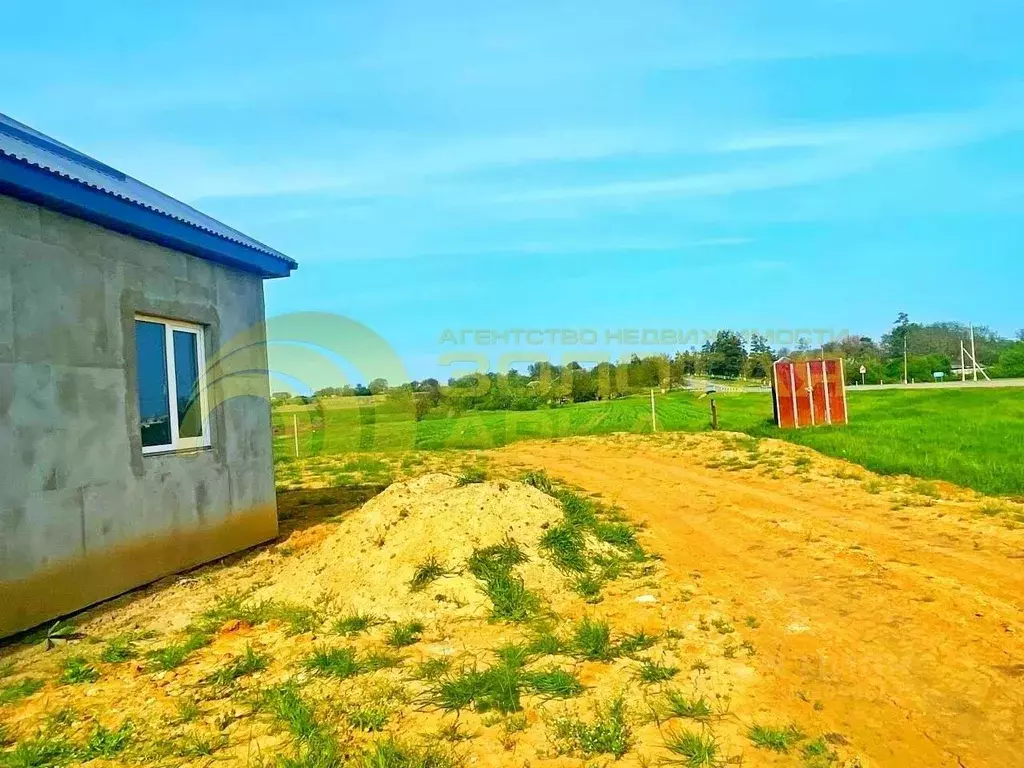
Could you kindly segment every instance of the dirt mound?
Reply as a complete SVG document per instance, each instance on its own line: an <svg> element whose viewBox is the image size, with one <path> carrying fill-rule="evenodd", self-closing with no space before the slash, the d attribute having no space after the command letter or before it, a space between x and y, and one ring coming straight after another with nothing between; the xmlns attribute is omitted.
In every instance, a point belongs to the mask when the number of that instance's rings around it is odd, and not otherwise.
<svg viewBox="0 0 1024 768"><path fill-rule="evenodd" d="M433 619L444 616L485 616L491 606L478 581L466 569L466 562L474 550L498 544L507 537L518 543L529 559L516 569L530 589L544 594L546 585L562 584L563 577L539 552L538 541L546 529L560 520L562 513L558 501L530 486L516 482L485 482L460 485L453 475L436 473L393 485L334 526L329 536L316 542L293 536L296 552L281 563L272 584L257 591L253 597L292 601L315 606L332 598L339 606L401 620L408 618ZM432 556L444 567L446 574L415 592L409 587L418 566ZM557 601L560 590L551 590L544 596Z"/></svg>

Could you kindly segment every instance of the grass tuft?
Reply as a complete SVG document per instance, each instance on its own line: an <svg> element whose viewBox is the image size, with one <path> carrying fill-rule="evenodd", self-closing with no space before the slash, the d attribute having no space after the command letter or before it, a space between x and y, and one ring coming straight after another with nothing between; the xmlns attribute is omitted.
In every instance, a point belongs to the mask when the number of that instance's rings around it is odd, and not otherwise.
<svg viewBox="0 0 1024 768"><path fill-rule="evenodd" d="M381 650L371 652L364 657L362 661L363 667L370 672L396 668L401 665L403 659L400 655Z"/></svg>
<svg viewBox="0 0 1024 768"><path fill-rule="evenodd" d="M150 661L151 668L155 671L168 671L176 668L182 664L196 651L210 644L212 638L209 634L197 631L192 633L179 643L173 643L156 650L150 651L147 655Z"/></svg>
<svg viewBox="0 0 1024 768"><path fill-rule="evenodd" d="M593 722L584 722L575 718L567 717L553 721L555 738L567 751L587 757L600 754L611 754L617 759L622 757L632 745L632 730L627 721L627 714L624 700L621 696L604 706L598 706Z"/></svg>
<svg viewBox="0 0 1024 768"><path fill-rule="evenodd" d="M20 680L0 688L0 706L12 704L30 696L42 689L44 684L41 680L30 678L24 678Z"/></svg>
<svg viewBox="0 0 1024 768"><path fill-rule="evenodd" d="M0 753L0 764L8 768L48 768L65 765L75 759L76 750L73 744L63 737L56 737L51 735L39 734L35 738L20 741L12 751Z"/></svg>
<svg viewBox="0 0 1024 768"><path fill-rule="evenodd" d="M138 652L131 635L123 635L109 640L100 655L100 661L107 663L123 663L131 660L137 658Z"/></svg>
<svg viewBox="0 0 1024 768"><path fill-rule="evenodd" d="M210 683L217 686L226 686L230 685L240 678L266 669L269 662L268 656L255 652L251 646L247 644L244 653L231 662L210 675L206 680Z"/></svg>
<svg viewBox="0 0 1024 768"><path fill-rule="evenodd" d="M530 471L523 476L522 481L525 484L533 487L549 495L555 495L555 489L551 480L544 471Z"/></svg>
<svg viewBox="0 0 1024 768"><path fill-rule="evenodd" d="M550 668L545 670L527 672L524 676L525 684L531 692L545 698L568 698L579 695L585 690L583 686L576 675L570 672L555 668Z"/></svg>
<svg viewBox="0 0 1024 768"><path fill-rule="evenodd" d="M421 591L427 586L442 577L448 574L448 570L444 566L434 555L430 555L426 559L416 566L413 578L410 580L409 585L411 591Z"/></svg>
<svg viewBox="0 0 1024 768"><path fill-rule="evenodd" d="M672 753L679 756L682 760L672 761L690 768L710 768L719 764L719 747L713 735L694 731L684 730L670 732L665 738L665 747Z"/></svg>
<svg viewBox="0 0 1024 768"><path fill-rule="evenodd" d="M619 652L625 655L630 656L634 654L652 648L657 642L659 637L647 634L644 630L624 636L618 645Z"/></svg>
<svg viewBox="0 0 1024 768"><path fill-rule="evenodd" d="M516 566L527 561L528 557L519 544L506 536L501 543L473 551L467 562L468 571L482 582L483 589L492 603L491 618L495 620L518 622L525 621L540 609L540 597L527 589L523 580L511 570Z"/></svg>
<svg viewBox="0 0 1024 768"><path fill-rule="evenodd" d="M454 674L448 674L437 681L430 694L430 701L446 712L459 712L465 709L472 708L478 712L497 711L503 713L519 712L521 708L520 700L522 681L519 669L502 663L486 669L465 668Z"/></svg>
<svg viewBox="0 0 1024 768"><path fill-rule="evenodd" d="M637 673L637 677L642 683L649 684L664 682L671 679L680 671L678 667L663 664L650 660L643 660Z"/></svg>
<svg viewBox="0 0 1024 768"><path fill-rule="evenodd" d="M528 647L531 653L542 656L551 655L559 655L564 649L564 645L560 638L551 631L545 629L535 633L529 642Z"/></svg>
<svg viewBox="0 0 1024 768"><path fill-rule="evenodd" d="M703 696L690 698L678 690L667 690L665 694L664 716L669 717L680 717L703 721L711 717L712 713L710 702Z"/></svg>
<svg viewBox="0 0 1024 768"><path fill-rule="evenodd" d="M531 655L531 651L528 645L517 643L509 643L493 651L502 664L514 668L523 668L528 662Z"/></svg>
<svg viewBox="0 0 1024 768"><path fill-rule="evenodd" d="M500 543L483 548L475 549L468 560L467 567L471 574L478 579L485 581L495 573L505 572L516 566L527 562L529 558L519 543L507 536Z"/></svg>
<svg viewBox="0 0 1024 768"><path fill-rule="evenodd" d="M350 648L322 648L315 648L313 652L303 663L304 667L316 674L333 677L339 679L345 679L360 673L363 669L356 657L355 651Z"/></svg>
<svg viewBox="0 0 1024 768"><path fill-rule="evenodd" d="M94 682L100 678L100 673L82 656L71 656L64 660L60 679L60 683L64 685L87 683Z"/></svg>
<svg viewBox="0 0 1024 768"><path fill-rule="evenodd" d="M457 485L461 487L466 485L482 483L487 480L487 473L484 469L477 467L465 468L457 480Z"/></svg>
<svg viewBox="0 0 1024 768"><path fill-rule="evenodd" d="M362 756L361 768L454 768L458 763L450 756L433 748L418 748L403 744L391 737L375 744L370 750Z"/></svg>
<svg viewBox="0 0 1024 768"><path fill-rule="evenodd" d="M576 626L569 644L569 649L573 655L586 660L603 661L608 661L616 657L617 651L612 642L609 624L605 621L597 621L585 616Z"/></svg>
<svg viewBox="0 0 1024 768"><path fill-rule="evenodd" d="M434 657L426 660L418 665L415 675L416 679L429 681L433 681L438 679L444 675L450 670L452 662L450 658L444 657Z"/></svg>
<svg viewBox="0 0 1024 768"><path fill-rule="evenodd" d="M380 732L385 728L390 718L390 712L385 708L381 706L370 706L361 708L353 711L348 714L348 721L350 725L358 730L369 732Z"/></svg>
<svg viewBox="0 0 1024 768"><path fill-rule="evenodd" d="M336 634L348 636L362 633L373 627L385 623L383 618L370 613L361 613L357 612L352 614L341 617L332 625L332 631Z"/></svg>
<svg viewBox="0 0 1024 768"><path fill-rule="evenodd" d="M124 750L130 742L134 731L134 725L130 720L126 720L115 730L109 730L98 724L75 759L85 762L96 759L112 760Z"/></svg>
<svg viewBox="0 0 1024 768"><path fill-rule="evenodd" d="M563 571L583 573L587 570L588 564L584 548L584 538L580 529L564 522L547 529L540 539L540 545L546 552L556 567Z"/></svg>
<svg viewBox="0 0 1024 768"><path fill-rule="evenodd" d="M392 628L387 639L387 644L392 647L397 648L409 646L418 643L425 628L422 622L413 620L408 622L400 623L396 623Z"/></svg>
<svg viewBox="0 0 1024 768"><path fill-rule="evenodd" d="M748 738L756 747L782 753L786 753L798 742L804 739L805 735L795 726L791 725L785 728L755 725L748 730Z"/></svg>

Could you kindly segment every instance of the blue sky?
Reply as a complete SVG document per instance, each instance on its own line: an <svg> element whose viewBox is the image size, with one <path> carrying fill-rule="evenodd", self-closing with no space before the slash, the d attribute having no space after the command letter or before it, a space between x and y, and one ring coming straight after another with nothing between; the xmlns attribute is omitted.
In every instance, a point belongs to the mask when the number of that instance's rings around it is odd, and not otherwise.
<svg viewBox="0 0 1024 768"><path fill-rule="evenodd" d="M230 3L133 4L96 0L89 3L18 4L6 9L0 36L0 110L186 201L291 255L302 265L292 278L267 284L268 314L314 309L346 315L375 329L399 352L413 377L451 373L438 359L444 329L835 328L878 336L901 310L920 321L955 319L989 324L1008 336L1024 324L1024 50L1019 43L1024 7L1015 2L658 2L420 2Z"/></svg>

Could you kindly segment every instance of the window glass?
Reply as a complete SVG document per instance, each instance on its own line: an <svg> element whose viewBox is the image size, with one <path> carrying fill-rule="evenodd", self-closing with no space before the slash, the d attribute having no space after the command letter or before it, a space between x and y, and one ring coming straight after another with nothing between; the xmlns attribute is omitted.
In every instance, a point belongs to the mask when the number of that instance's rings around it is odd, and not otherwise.
<svg viewBox="0 0 1024 768"><path fill-rule="evenodd" d="M197 334L184 331L173 330L174 365L179 432L181 438L193 438L202 436L202 417L198 392L199 376Z"/></svg>
<svg viewBox="0 0 1024 768"><path fill-rule="evenodd" d="M136 335L142 446L168 445L172 442L168 385L165 328L162 324L136 320Z"/></svg>

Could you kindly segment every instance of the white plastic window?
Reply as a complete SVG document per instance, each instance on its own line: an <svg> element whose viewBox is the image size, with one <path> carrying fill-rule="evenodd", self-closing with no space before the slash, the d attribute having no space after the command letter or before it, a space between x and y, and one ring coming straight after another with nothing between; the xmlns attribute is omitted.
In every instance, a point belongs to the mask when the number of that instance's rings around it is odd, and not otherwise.
<svg viewBox="0 0 1024 768"><path fill-rule="evenodd" d="M178 321L138 315L135 320L138 373L137 379L143 454L210 447L209 419L206 387L203 327Z"/></svg>

